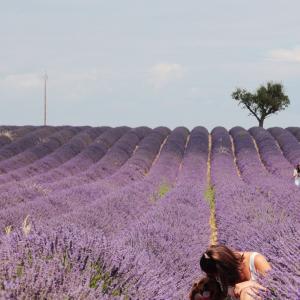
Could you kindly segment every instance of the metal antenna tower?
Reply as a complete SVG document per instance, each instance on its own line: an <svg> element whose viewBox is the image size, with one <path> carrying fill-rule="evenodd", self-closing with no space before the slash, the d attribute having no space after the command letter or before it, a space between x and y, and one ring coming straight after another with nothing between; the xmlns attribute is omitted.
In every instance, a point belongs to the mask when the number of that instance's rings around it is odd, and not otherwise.
<svg viewBox="0 0 300 300"><path fill-rule="evenodd" d="M48 125L47 124L47 84L48 76L46 70L45 73L43 77L44 81L44 126Z"/></svg>

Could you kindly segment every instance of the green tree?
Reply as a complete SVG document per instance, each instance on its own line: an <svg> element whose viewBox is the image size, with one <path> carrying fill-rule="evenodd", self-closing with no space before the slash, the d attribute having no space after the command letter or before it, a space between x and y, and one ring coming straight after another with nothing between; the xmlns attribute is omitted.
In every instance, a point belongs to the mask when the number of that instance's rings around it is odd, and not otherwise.
<svg viewBox="0 0 300 300"><path fill-rule="evenodd" d="M239 102L238 104L244 108L249 110L249 115L253 115L258 121L260 127L263 127L264 121L269 115L274 114L280 111L285 109L290 103L288 96L284 92L283 84L279 83L268 82L266 86L261 85L253 94L244 89L237 88L232 94L233 99Z"/></svg>

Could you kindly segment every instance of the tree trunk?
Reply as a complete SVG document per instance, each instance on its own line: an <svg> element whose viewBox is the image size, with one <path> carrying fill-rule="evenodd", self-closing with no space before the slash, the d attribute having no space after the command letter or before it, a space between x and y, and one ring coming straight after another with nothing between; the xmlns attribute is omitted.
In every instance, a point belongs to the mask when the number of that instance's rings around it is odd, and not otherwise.
<svg viewBox="0 0 300 300"><path fill-rule="evenodd" d="M260 120L259 118L259 127L263 127L264 119L265 118L261 118Z"/></svg>

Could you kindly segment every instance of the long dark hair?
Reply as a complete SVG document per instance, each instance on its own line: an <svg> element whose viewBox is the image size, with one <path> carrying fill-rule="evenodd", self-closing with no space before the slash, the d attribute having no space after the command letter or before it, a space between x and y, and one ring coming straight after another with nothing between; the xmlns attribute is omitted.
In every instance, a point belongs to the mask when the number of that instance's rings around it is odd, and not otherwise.
<svg viewBox="0 0 300 300"><path fill-rule="evenodd" d="M225 298L222 293L219 283L213 278L206 277L202 277L199 281L194 283L190 292L189 297L190 300L195 300L197 295L201 295L203 298L203 293L205 292L209 292L209 299L212 300L224 300Z"/></svg>
<svg viewBox="0 0 300 300"><path fill-rule="evenodd" d="M297 172L300 173L300 164L297 164L296 167Z"/></svg>
<svg viewBox="0 0 300 300"><path fill-rule="evenodd" d="M225 296L227 295L229 286L232 286L241 281L241 265L244 258L243 256L233 251L224 245L212 245L204 252L200 259L200 266L203 271L210 277L216 278L220 285L223 295Z"/></svg>

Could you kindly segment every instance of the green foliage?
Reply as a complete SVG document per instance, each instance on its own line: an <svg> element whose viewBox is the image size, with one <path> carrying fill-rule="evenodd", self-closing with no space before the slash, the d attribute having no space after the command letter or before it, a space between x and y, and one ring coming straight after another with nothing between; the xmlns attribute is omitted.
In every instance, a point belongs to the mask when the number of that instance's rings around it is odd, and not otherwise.
<svg viewBox="0 0 300 300"><path fill-rule="evenodd" d="M121 296L121 291L118 289L114 290L113 290L111 294L111 295L116 297L117 296Z"/></svg>
<svg viewBox="0 0 300 300"><path fill-rule="evenodd" d="M97 274L96 272L95 276L94 274L90 280L90 288L96 288L98 287L98 283L102 278L102 274Z"/></svg>
<svg viewBox="0 0 300 300"><path fill-rule="evenodd" d="M150 199L151 202L155 202L161 198L163 198L171 189L171 185L166 182L164 182L160 184L157 191L153 193L153 194Z"/></svg>
<svg viewBox="0 0 300 300"><path fill-rule="evenodd" d="M66 271L69 272L71 271L72 267L72 265L69 258L69 254L67 249L66 249L63 254L62 261L63 266L64 266Z"/></svg>
<svg viewBox="0 0 300 300"><path fill-rule="evenodd" d="M215 190L213 185L209 185L205 191L205 195L204 196L210 207L210 210L214 210L215 208Z"/></svg>
<svg viewBox="0 0 300 300"><path fill-rule="evenodd" d="M170 184L165 183L163 183L159 186L158 193L159 197L161 198L165 196L170 190L171 189L169 185Z"/></svg>
<svg viewBox="0 0 300 300"><path fill-rule="evenodd" d="M217 243L217 226L216 222L215 205L215 189L213 185L209 184L205 191L205 192L204 196L209 205L210 209L210 221L211 232L210 243L213 245Z"/></svg>
<svg viewBox="0 0 300 300"><path fill-rule="evenodd" d="M102 280L102 268L97 264L92 264L91 267L93 269L96 271L94 275L91 277L90 282L90 288L97 288L98 286L98 282Z"/></svg>
<svg viewBox="0 0 300 300"><path fill-rule="evenodd" d="M21 277L23 275L24 271L24 266L25 265L22 264L18 265L16 269L16 273L17 277Z"/></svg>
<svg viewBox="0 0 300 300"><path fill-rule="evenodd" d="M280 111L285 109L290 103L288 96L284 92L283 84L279 83L268 82L266 86L261 85L253 94L244 89L237 88L232 94L232 98L238 102L244 108L248 109L250 113L249 114L254 116L258 121L260 127L263 127L263 124L266 117L272 114L275 114Z"/></svg>
<svg viewBox="0 0 300 300"><path fill-rule="evenodd" d="M90 279L89 287L95 289L99 288L101 291L103 295L108 295L116 297L123 296L124 300L130 300L131 298L127 295L127 291L125 287L116 283L116 274L118 274L114 271L108 272L110 271L105 271L105 267L98 260L98 262L90 264L90 267L93 274Z"/></svg>
<svg viewBox="0 0 300 300"><path fill-rule="evenodd" d="M114 296L118 296L122 294L121 293L120 289L113 289L113 278L110 273L111 272L105 272L102 267L99 264L95 263L97 264L92 264L91 267L95 272L93 276L91 277L89 287L95 289L100 287L101 284L101 290L103 294L110 294Z"/></svg>
<svg viewBox="0 0 300 300"><path fill-rule="evenodd" d="M102 286L102 290L103 294L105 294L109 291L112 284L112 277L111 279L110 274L109 272L105 272L103 275L102 279L103 281Z"/></svg>
<svg viewBox="0 0 300 300"><path fill-rule="evenodd" d="M44 255L44 260L48 261L53 259L55 257L52 255L46 255L45 257Z"/></svg>
<svg viewBox="0 0 300 300"><path fill-rule="evenodd" d="M29 249L27 253L27 258L29 266L32 267L33 261L32 253L30 249Z"/></svg>

